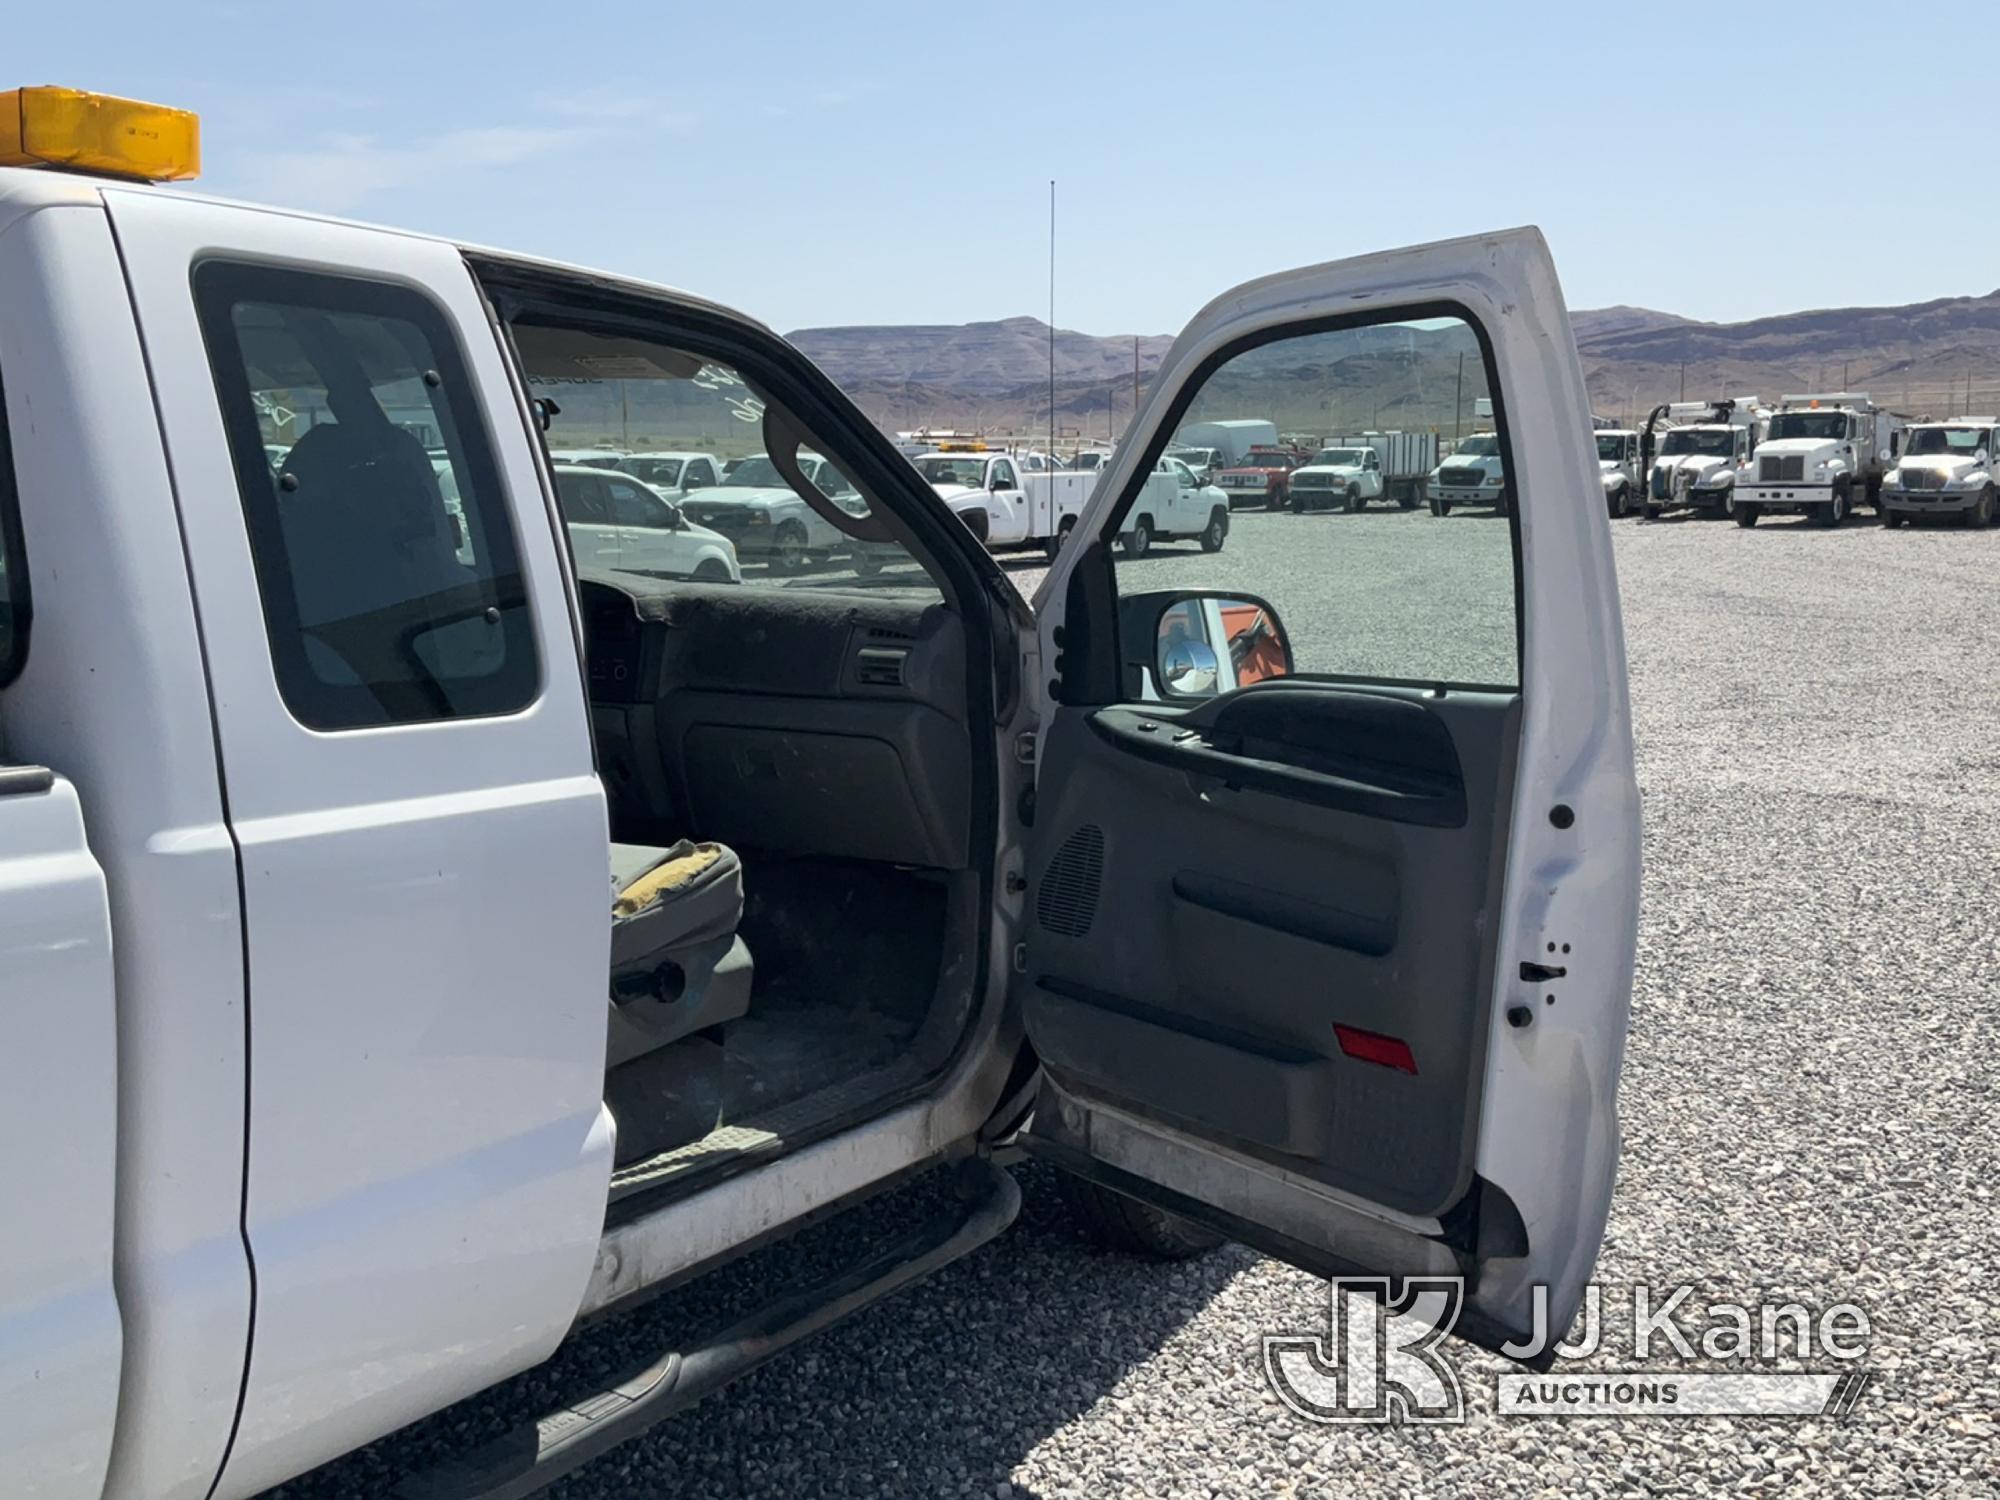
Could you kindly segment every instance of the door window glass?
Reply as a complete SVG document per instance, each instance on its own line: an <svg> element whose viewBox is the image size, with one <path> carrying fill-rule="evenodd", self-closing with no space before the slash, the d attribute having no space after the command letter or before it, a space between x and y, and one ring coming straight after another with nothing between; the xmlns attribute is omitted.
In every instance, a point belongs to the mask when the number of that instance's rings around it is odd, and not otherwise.
<svg viewBox="0 0 2000 1500"><path fill-rule="evenodd" d="M1013 489L1018 487L1014 470L1010 462L1002 459L994 463L992 472L993 482L996 487L1003 489Z"/></svg>
<svg viewBox="0 0 2000 1500"><path fill-rule="evenodd" d="M1173 515L1151 486L1176 486L1173 471L1148 474L1112 522L1114 577L1121 598L1167 591L1211 590L1234 600L1265 600L1276 608L1292 652L1292 671L1305 676L1511 688L1519 684L1515 543L1511 515L1517 498L1505 434L1496 423L1485 353L1473 327L1459 317L1442 316L1283 337L1240 350L1198 382L1175 419L1175 430L1218 421L1264 420L1282 432L1315 434L1323 449L1373 449L1381 459L1382 493L1355 492L1351 473L1310 464L1294 469L1279 509L1257 503L1233 512L1218 551L1205 509ZM1149 642L1121 648L1148 655Z"/></svg>
<svg viewBox="0 0 2000 1500"><path fill-rule="evenodd" d="M667 529L671 524L671 511L660 497L632 482L620 480L607 480L606 484L610 498L613 524L640 528Z"/></svg>
<svg viewBox="0 0 2000 1500"><path fill-rule="evenodd" d="M408 286L212 260L195 268L194 294L234 460L278 687L288 708L304 725L327 730L517 711L536 696L539 672L529 606L507 503L472 382L445 314Z"/></svg>
<svg viewBox="0 0 2000 1500"><path fill-rule="evenodd" d="M595 475L559 470L555 473L559 505L567 523L603 525L610 523L609 509L602 480Z"/></svg>

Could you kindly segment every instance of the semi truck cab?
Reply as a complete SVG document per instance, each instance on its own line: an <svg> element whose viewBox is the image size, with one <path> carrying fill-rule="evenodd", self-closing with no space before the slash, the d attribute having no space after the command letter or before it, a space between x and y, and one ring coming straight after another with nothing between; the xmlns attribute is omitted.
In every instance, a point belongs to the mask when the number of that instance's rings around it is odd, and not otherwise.
<svg viewBox="0 0 2000 1500"><path fill-rule="evenodd" d="M1893 527L1921 515L1949 515L1962 525L1976 527L1991 525L1996 515L1995 457L2000 457L2000 420L1989 416L1966 416L1947 422L1917 422L1903 429L1899 459L1884 477L1880 509L1885 525Z"/></svg>
<svg viewBox="0 0 2000 1500"><path fill-rule="evenodd" d="M957 1173L939 1215L852 1265L822 1266L727 1326L655 1349L588 1392L396 1483L429 1499L530 1494L798 1341L1002 1234L1019 1206L1010 1155L1054 1162L1099 1202L1206 1226L1320 1274L1444 1275L1464 1288L1458 1335L1532 1363L1580 1305L1610 1210L1639 891L1638 810L1615 574L1589 451L1583 380L1547 246L1531 228L1339 261L1254 281L1214 300L1180 336L1031 605L905 457L796 349L747 316L663 286L432 237L199 197L190 113L71 89L0 94L0 886L0 1139L11 1195L0 1250L0 1493L58 1500L238 1500L543 1362L571 1332L934 1167ZM1189 589L1117 551L1172 431L1221 365L1346 336L1357 324L1428 327L1443 306L1479 329L1485 378L1503 398L1520 520L1467 533L1516 628L1478 672L1345 666L1290 574ZM634 576L575 556L551 462L622 399L670 444L737 422L755 434L754 476L834 537L807 568L742 547L741 583Z"/></svg>
<svg viewBox="0 0 2000 1500"><path fill-rule="evenodd" d="M1738 525L1750 528L1765 512L1802 511L1824 526L1838 526L1863 500L1875 504L1896 443L1901 420L1876 406L1866 394L1844 393L1785 395L1770 418L1766 436L1759 442L1751 471L1733 485L1734 517Z"/></svg>

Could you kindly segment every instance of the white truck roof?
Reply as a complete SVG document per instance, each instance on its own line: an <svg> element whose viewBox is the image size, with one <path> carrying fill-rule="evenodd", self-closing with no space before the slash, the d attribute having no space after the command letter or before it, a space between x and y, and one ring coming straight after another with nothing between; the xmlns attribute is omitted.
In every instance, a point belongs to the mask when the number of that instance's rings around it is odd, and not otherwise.
<svg viewBox="0 0 2000 1500"><path fill-rule="evenodd" d="M1835 408L1851 408L1859 410L1871 410L1875 407L1868 393L1833 392L1828 393L1787 394L1780 398L1781 405L1787 408L1816 406Z"/></svg>

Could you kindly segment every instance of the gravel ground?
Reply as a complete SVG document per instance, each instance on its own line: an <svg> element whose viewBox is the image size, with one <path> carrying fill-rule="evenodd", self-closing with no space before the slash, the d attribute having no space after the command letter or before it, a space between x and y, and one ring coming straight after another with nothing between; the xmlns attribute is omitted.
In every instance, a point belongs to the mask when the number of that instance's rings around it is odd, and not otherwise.
<svg viewBox="0 0 2000 1500"><path fill-rule="evenodd" d="M1779 1294L1815 1305L1858 1302L1872 1319L1875 1382L1848 1423L1706 1419L1501 1420L1490 1411L1496 1361L1455 1344L1472 1411L1464 1427L1385 1430L1314 1428L1277 1406L1257 1373L1259 1335L1325 1326L1324 1284L1238 1248L1171 1268L1136 1264L1081 1244L1031 1167L1024 1220L998 1243L803 1347L556 1488L562 1497L903 1495L1060 1496L1664 1494L1706 1492L2000 1494L2000 1333L1993 1226L2000 1104L1994 1033L2000 982L1994 867L2000 844L2000 533L1769 521L1755 530L1672 519L1617 525L1646 823L1646 885L1634 1019L1623 1085L1625 1158L1599 1277L1608 1289L1698 1283L1697 1301ZM922 1213L938 1189L927 1181L699 1285L670 1305L579 1336L551 1365L285 1488L287 1498L374 1495L423 1455L506 1422L682 1328L704 1327L763 1288ZM1221 558L1174 550L1142 563L1150 583L1239 582L1277 601L1304 656L1352 640L1354 612L1314 591L1327 555L1299 545L1302 524L1391 562L1462 543L1451 532L1493 523L1392 513L1354 517L1241 516ZM1586 1369L1625 1364L1614 1336Z"/></svg>

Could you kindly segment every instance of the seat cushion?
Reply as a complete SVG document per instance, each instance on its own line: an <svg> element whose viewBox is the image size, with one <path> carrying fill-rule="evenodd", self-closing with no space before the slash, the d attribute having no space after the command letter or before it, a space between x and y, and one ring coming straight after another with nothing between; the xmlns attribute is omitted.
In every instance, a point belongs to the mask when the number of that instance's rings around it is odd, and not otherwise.
<svg viewBox="0 0 2000 1500"><path fill-rule="evenodd" d="M613 918L610 973L611 1020L606 1064L611 1067L696 1032L745 1015L754 971L748 950L736 934L744 903L741 863L733 851L719 844L682 842L669 848L616 844L611 848Z"/></svg>

